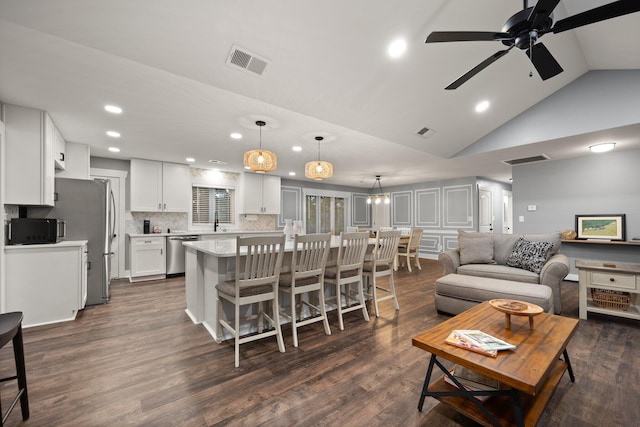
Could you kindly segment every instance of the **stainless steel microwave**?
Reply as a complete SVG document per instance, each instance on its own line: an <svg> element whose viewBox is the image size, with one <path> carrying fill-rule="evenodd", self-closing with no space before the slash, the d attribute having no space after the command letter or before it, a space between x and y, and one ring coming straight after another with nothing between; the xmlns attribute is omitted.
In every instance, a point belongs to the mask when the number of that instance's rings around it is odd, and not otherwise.
<svg viewBox="0 0 640 427"><path fill-rule="evenodd" d="M56 243L63 240L66 234L66 222L57 219L43 218L12 218L9 224L8 235L8 244L12 245L29 244L43 244Z"/></svg>

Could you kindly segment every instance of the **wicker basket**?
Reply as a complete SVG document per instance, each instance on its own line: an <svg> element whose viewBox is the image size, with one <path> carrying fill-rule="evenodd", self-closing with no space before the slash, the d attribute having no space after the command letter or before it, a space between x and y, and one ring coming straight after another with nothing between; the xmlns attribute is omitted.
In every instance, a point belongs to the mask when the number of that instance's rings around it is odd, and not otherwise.
<svg viewBox="0 0 640 427"><path fill-rule="evenodd" d="M591 288L592 301L599 307L609 309L625 311L630 307L631 297L630 293L610 290L605 289Z"/></svg>

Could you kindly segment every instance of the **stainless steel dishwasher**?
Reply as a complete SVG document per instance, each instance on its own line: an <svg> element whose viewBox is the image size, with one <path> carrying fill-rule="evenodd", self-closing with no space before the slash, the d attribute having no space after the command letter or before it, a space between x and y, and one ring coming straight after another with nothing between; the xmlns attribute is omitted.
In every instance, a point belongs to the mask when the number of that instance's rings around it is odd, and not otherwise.
<svg viewBox="0 0 640 427"><path fill-rule="evenodd" d="M200 238L196 235L177 235L173 236L167 236L166 253L166 275L185 274L185 248L182 243L188 241L196 241Z"/></svg>

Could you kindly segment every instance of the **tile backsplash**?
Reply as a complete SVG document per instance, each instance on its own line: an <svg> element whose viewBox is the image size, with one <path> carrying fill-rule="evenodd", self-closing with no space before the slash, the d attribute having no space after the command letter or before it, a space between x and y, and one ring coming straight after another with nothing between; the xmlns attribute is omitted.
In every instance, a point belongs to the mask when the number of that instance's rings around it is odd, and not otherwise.
<svg viewBox="0 0 640 427"><path fill-rule="evenodd" d="M187 213L136 212L135 212L131 212L131 219L126 220L126 234L139 234L143 233L143 221L146 219L150 220L150 228L159 227L161 232L165 233L167 230L178 231L184 231L196 229L200 231L213 231L213 226L207 227L190 227ZM239 219L238 223L231 225L222 224L218 231L228 230L229 231L271 231L276 229L276 215L239 215Z"/></svg>

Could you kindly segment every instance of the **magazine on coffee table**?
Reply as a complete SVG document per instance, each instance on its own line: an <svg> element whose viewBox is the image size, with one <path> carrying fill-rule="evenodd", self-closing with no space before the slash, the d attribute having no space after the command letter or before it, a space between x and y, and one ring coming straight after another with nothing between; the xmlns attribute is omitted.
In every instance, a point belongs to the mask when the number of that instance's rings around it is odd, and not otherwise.
<svg viewBox="0 0 640 427"><path fill-rule="evenodd" d="M516 349L516 346L508 343L498 338L492 336L480 330L455 330L456 333L472 343L474 345L487 351L494 350L512 350Z"/></svg>
<svg viewBox="0 0 640 427"><path fill-rule="evenodd" d="M478 330L453 330L445 340L445 343L472 351L492 357L497 357L498 351L501 350L512 350L516 348L516 346L494 337Z"/></svg>
<svg viewBox="0 0 640 427"><path fill-rule="evenodd" d="M498 350L486 350L474 344L473 342L454 331L453 330L445 340L445 343L454 346L466 349L475 352L488 356L493 357L497 357Z"/></svg>

